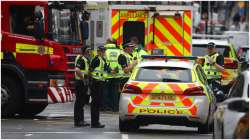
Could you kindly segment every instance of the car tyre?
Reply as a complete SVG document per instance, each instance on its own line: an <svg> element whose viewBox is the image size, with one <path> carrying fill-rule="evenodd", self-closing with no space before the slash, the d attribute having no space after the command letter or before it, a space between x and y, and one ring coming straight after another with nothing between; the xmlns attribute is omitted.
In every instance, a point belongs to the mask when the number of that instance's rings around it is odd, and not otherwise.
<svg viewBox="0 0 250 140"><path fill-rule="evenodd" d="M36 115L37 114L38 114L44 110L47 106L47 104L24 104L22 110L18 113L23 117L32 117Z"/></svg>
<svg viewBox="0 0 250 140"><path fill-rule="evenodd" d="M206 124L201 124L198 128L198 133L203 134L208 134L210 131L210 126L207 122Z"/></svg>
<svg viewBox="0 0 250 140"><path fill-rule="evenodd" d="M211 132L211 127L210 129L211 125L210 123L209 125L209 119L212 117L210 116L207 120L205 124L200 124L198 127L198 133L203 134L209 134L207 133ZM210 113L209 112L209 114L210 114ZM208 116L209 116L209 115L208 114Z"/></svg>
<svg viewBox="0 0 250 140"><path fill-rule="evenodd" d="M20 108L21 103L22 99L22 89L20 85L15 78L14 78L10 76L6 76L2 75L3 77L2 76L1 94L1 102L2 100L1 107L2 111L1 112L1 116L4 118L14 117L14 116L18 111Z"/></svg>
<svg viewBox="0 0 250 140"><path fill-rule="evenodd" d="M215 139L215 129L213 127L212 132L212 138Z"/></svg>
<svg viewBox="0 0 250 140"><path fill-rule="evenodd" d="M130 132L135 131L139 129L139 124L132 120L121 120L119 117L119 130L122 132Z"/></svg>

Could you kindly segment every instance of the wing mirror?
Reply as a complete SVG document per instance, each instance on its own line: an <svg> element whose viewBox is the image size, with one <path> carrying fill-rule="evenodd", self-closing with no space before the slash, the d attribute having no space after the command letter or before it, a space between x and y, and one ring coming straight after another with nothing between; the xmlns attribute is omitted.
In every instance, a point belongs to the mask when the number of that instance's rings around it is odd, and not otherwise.
<svg viewBox="0 0 250 140"><path fill-rule="evenodd" d="M234 100L229 103L228 104L228 109L233 110L231 111L244 112L248 112L249 110L249 101L243 100L245 99L241 99L239 100Z"/></svg>
<svg viewBox="0 0 250 140"><path fill-rule="evenodd" d="M34 30L35 28L34 33L35 38L41 41L43 40L45 36L44 27L43 16L41 11L37 11L36 10L35 15Z"/></svg>

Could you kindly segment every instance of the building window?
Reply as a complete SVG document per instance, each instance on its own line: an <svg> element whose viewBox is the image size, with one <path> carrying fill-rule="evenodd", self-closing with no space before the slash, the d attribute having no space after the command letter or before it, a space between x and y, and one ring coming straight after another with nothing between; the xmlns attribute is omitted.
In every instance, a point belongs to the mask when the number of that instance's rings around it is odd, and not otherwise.
<svg viewBox="0 0 250 140"><path fill-rule="evenodd" d="M103 36L103 21L96 21L96 36L100 38L104 37Z"/></svg>

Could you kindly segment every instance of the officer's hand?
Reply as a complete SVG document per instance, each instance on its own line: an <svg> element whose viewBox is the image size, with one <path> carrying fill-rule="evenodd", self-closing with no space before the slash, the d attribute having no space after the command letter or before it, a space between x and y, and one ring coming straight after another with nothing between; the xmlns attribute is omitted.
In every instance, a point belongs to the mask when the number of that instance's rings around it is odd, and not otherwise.
<svg viewBox="0 0 250 140"><path fill-rule="evenodd" d="M127 73L125 74L129 73L130 70L129 67L127 67L123 69L124 71L124 73Z"/></svg>
<svg viewBox="0 0 250 140"><path fill-rule="evenodd" d="M210 64L213 64L214 62L211 57L208 57L208 60Z"/></svg>
<svg viewBox="0 0 250 140"><path fill-rule="evenodd" d="M116 74L117 72L114 68L111 72L111 74Z"/></svg>
<svg viewBox="0 0 250 140"><path fill-rule="evenodd" d="M133 65L134 66L138 64L138 60L134 60Z"/></svg>
<svg viewBox="0 0 250 140"><path fill-rule="evenodd" d="M203 64L204 60L202 58L198 58L197 60L196 58L196 63L200 64L201 66Z"/></svg>

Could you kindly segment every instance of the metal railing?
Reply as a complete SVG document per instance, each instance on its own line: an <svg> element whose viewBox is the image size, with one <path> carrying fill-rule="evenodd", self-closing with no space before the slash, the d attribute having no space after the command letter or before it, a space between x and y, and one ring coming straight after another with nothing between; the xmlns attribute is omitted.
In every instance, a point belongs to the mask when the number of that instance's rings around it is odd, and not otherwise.
<svg viewBox="0 0 250 140"><path fill-rule="evenodd" d="M192 38L195 39L212 39L223 40L227 39L226 40L230 41L231 38L232 40L233 36L223 35L216 35L202 34L193 34Z"/></svg>

